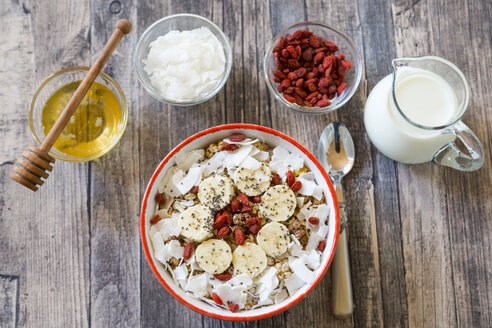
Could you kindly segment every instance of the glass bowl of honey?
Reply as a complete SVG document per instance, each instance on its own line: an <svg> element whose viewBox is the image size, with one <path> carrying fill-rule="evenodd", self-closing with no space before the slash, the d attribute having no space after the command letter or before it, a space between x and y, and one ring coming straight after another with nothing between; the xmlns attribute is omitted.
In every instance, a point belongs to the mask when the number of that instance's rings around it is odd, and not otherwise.
<svg viewBox="0 0 492 328"><path fill-rule="evenodd" d="M118 143L126 127L128 116L128 110L126 100L121 88L110 76L101 72L97 77L68 123L56 141L49 154L54 157L65 161L78 162L89 161L97 158L107 153ZM65 107L83 78L87 73L90 67L71 67L59 71L50 76L41 84L32 98L29 115L30 128L36 142L40 145Z"/></svg>

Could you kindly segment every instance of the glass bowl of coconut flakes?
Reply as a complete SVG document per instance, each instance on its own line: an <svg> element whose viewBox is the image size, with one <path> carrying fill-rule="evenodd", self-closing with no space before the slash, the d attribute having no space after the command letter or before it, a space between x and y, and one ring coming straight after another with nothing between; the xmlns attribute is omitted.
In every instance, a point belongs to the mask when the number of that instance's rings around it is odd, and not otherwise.
<svg viewBox="0 0 492 328"><path fill-rule="evenodd" d="M204 102L211 98L219 92L225 84L229 76L232 64L232 51L228 39L219 27L209 20L201 16L190 14L177 14L162 18L154 23L143 33L138 42L134 58L138 79L146 91L157 100L177 106L190 106Z"/></svg>

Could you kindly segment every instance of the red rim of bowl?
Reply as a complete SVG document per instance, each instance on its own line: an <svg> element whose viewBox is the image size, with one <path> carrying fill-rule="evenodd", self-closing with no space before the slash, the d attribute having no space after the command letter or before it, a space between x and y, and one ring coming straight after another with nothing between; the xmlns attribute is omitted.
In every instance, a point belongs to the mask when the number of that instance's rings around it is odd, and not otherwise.
<svg viewBox="0 0 492 328"><path fill-rule="evenodd" d="M322 166L316 158L307 149L294 139L278 131L266 127L250 124L228 124L212 127L202 131L186 139L173 149L163 160L154 172L146 189L141 209L140 222L140 229L142 244L146 258L153 272L165 289L179 301L183 304L195 311L208 316L224 320L239 321L247 321L260 319L268 317L284 311L298 302L306 296L319 282L323 277L329 267L334 255L338 240L339 234L339 214L338 203L334 189L330 179ZM151 189L163 168L170 159L187 144L205 135L220 131L233 129L241 129L256 130L277 136L287 141L303 152L316 166L320 171L328 186L334 203L335 215L335 239L330 253L330 257L326 263L321 273L306 291L295 298L285 305L274 310L257 315L247 316L225 315L209 312L190 303L175 292L173 288L168 285L157 270L152 259L147 242L145 228L145 218L147 203Z"/></svg>

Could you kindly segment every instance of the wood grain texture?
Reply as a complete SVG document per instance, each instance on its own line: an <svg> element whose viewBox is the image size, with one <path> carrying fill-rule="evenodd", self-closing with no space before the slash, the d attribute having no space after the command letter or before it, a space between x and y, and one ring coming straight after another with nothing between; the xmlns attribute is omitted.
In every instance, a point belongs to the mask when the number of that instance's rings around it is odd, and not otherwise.
<svg viewBox="0 0 492 328"><path fill-rule="evenodd" d="M137 27L136 1L119 2L118 9L104 1L92 1L91 6L91 57L95 61L121 18L127 19L133 22L133 31L123 37L104 69L120 86L125 94L129 112L127 126L124 135L116 147L103 157L89 163L90 180L87 186L89 195L88 209L90 214L89 220L91 257L90 261L91 281L91 308L90 323L91 327L136 327L140 321L140 268L139 264L140 246L138 223L139 208L135 205L140 202L138 157L130 155L138 152L138 85L132 57L137 38L136 25Z"/></svg>
<svg viewBox="0 0 492 328"><path fill-rule="evenodd" d="M18 276L14 276L0 275L0 326L5 328L10 327L16 327L18 318L17 319L18 312L19 278Z"/></svg>
<svg viewBox="0 0 492 328"><path fill-rule="evenodd" d="M492 188L492 122L490 105L492 101L492 51L492 2L483 0L369 1L359 0L219 1L177 0L161 1L141 0L25 1L4 0L0 5L0 103L0 212L0 326L35 327L420 327L492 327ZM188 136L208 127L226 123L244 122L270 126L295 138L315 153L319 136L325 125L334 120L343 121L352 133L356 146L356 162L353 170L344 180L350 225L349 242L355 305L353 318L336 320L330 310L331 281L328 276L301 302L281 314L254 322L240 323L226 322L205 317L185 307L164 290L151 271L141 250L138 227L140 202L147 183L156 166L169 151ZM380 79L390 73L390 62L394 57L433 54L449 59L462 69L470 85L472 97L464 120L483 142L487 158L483 169L472 173L462 173L430 164L408 166L396 163L383 156L369 142L362 120L363 107L369 92ZM135 29L123 39L104 70L121 85L127 99L129 111L128 125L120 143L104 157L89 163L75 164L58 161L50 178L35 195L8 180L14 159L32 142L27 121L29 100L35 89L48 75L64 67L89 64L96 58L119 18L128 18ZM304 20L322 21L343 30L355 42L363 58L363 77L357 93L343 108L329 115L309 116L284 108L271 97L264 83L262 65L266 44L285 27ZM160 103L149 96L138 83L133 65L133 54L139 35L158 18L181 12L189 12L209 18L225 31L232 46L234 63L228 82L220 93L205 103L188 108L175 107Z"/></svg>

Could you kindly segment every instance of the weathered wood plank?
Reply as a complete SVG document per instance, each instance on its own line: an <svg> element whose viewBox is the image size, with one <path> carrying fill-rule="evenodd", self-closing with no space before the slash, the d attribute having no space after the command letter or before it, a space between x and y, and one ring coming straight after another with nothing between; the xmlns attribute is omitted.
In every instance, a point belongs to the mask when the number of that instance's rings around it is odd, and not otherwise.
<svg viewBox="0 0 492 328"><path fill-rule="evenodd" d="M17 276L0 275L0 326L5 328L10 327L16 327L18 320L18 306L19 298L18 300L19 290L19 277Z"/></svg>
<svg viewBox="0 0 492 328"><path fill-rule="evenodd" d="M200 105L185 108L172 106L160 103L152 98L140 86L139 99L139 134L140 142L139 146L140 186L141 195L143 195L147 182L158 164L170 150L187 137L208 127L225 123L227 115L233 115L235 106L225 107L227 90L224 89L212 99ZM165 291L153 274L144 256L142 254L141 265L141 327L153 327L164 326L175 327L204 326L205 317L187 308ZM166 3L162 3L151 1L138 1L139 23L138 36L155 21L170 14L185 12L197 14L210 19L220 27L224 26L223 13L223 4L219 1L210 2L190 1L170 1Z"/></svg>
<svg viewBox="0 0 492 328"><path fill-rule="evenodd" d="M490 265L492 258L492 227L488 219L492 212L492 191L490 187L492 180L492 123L490 119L492 96L489 82L492 78L492 73L483 67L492 67L492 41L490 37L492 13L490 1L472 1L465 3L458 1L429 1L431 28L436 46L436 54L456 63L466 76L471 90L471 97L468 111L463 120L477 135L483 144L486 155L485 165L478 172L464 173L445 169L445 190L447 197L447 209L452 266L457 326L490 327L492 324L492 269Z"/></svg>
<svg viewBox="0 0 492 328"><path fill-rule="evenodd" d="M87 326L88 308L88 264L89 260L86 197L87 166L57 162L54 171L45 185L35 194L7 179L12 166L6 164L2 168L2 225L1 229L3 242L2 255L3 273L18 275L20 280L18 326L47 326L52 327ZM89 58L85 40L89 26L89 17L83 8L88 8L89 1L79 2L77 11L70 11L71 5L61 1L52 1L45 3L10 1L1 6L0 11L5 14L1 21L4 42L0 45L2 54L1 91L3 103L2 110L8 113L7 118L1 125L7 136L2 153L3 160L12 160L17 157L22 149L33 142L29 132L27 119L29 99L37 86L50 74L68 65L84 64L83 60ZM64 192L60 192L59 186L63 186Z"/></svg>
<svg viewBox="0 0 492 328"><path fill-rule="evenodd" d="M31 142L27 117L27 109L29 105L29 99L24 95L32 93L34 85L33 73L34 51L34 40L32 32L32 16L24 11L21 6L9 2L4 6L0 7L0 30L7 35L11 35L16 37L5 37L0 44L0 97L0 134L2 138L0 149L0 284L0 326L13 327L17 324L20 328L25 326L27 312L32 310L25 297L28 291L25 282L27 271L27 265L24 252L27 248L28 240L25 232L32 219L28 217L30 213L27 190L14 182L10 181L9 176L15 159L22 151L24 146ZM18 286L21 279L24 284ZM18 83L11 83L18 80Z"/></svg>
<svg viewBox="0 0 492 328"><path fill-rule="evenodd" d="M91 278L91 327L137 327L140 322L140 248L140 244L138 220L140 196L139 187L140 183L138 157L133 155L138 151L138 81L134 70L132 57L137 40L137 14L136 1L115 2L99 1L92 1L91 10L91 56L94 61L112 33L119 19L126 18L133 24L133 31L124 37L107 63L104 71L114 78L121 87L126 97L129 111L128 123L124 134L118 145L107 154L89 164L90 180L88 185L90 196L89 208L90 214Z"/></svg>
<svg viewBox="0 0 492 328"><path fill-rule="evenodd" d="M353 170L344 180L348 216L350 224L349 231L349 239L350 255L355 307L352 324L356 326L382 326L383 316L377 233L376 232L376 217L374 211L374 192L371 180L372 174L371 156L369 142L364 132L361 111L365 100L365 79L364 75L358 91L350 101L336 113L337 119L343 122L350 130L356 146L356 160ZM337 28L346 33L354 42L358 48L364 61L365 46L362 40L362 30L359 16L360 10L356 1L349 2L335 1L328 3L307 1L308 20L320 20ZM329 304L331 295L326 298ZM350 320L346 320L345 324L349 324Z"/></svg>
<svg viewBox="0 0 492 328"><path fill-rule="evenodd" d="M402 228L402 237L408 307L409 327L415 327L456 326L456 315L449 234L449 227L447 223L447 198L443 186L445 182L443 169L430 163L420 165L411 165L397 164L399 186L400 212ZM431 16L427 2L393 1L392 9L396 38L396 53L397 57L423 55L435 53L435 45L433 33L429 28Z"/></svg>
<svg viewBox="0 0 492 328"><path fill-rule="evenodd" d="M390 327L404 327L408 325L408 312L406 302L406 296L403 261L403 252L401 244L401 225L400 221L396 163L383 155L374 147L368 144L366 149L371 149L373 171L367 176L374 185L374 201L379 250L380 274L384 325ZM378 81L391 72L390 65L391 61L395 56L394 33L391 12L391 8L382 2L376 2L358 1L358 5L363 34L366 83L360 87L365 88L364 103L370 91ZM363 134L366 140L367 136L364 129ZM358 117L362 120L362 114Z"/></svg>

